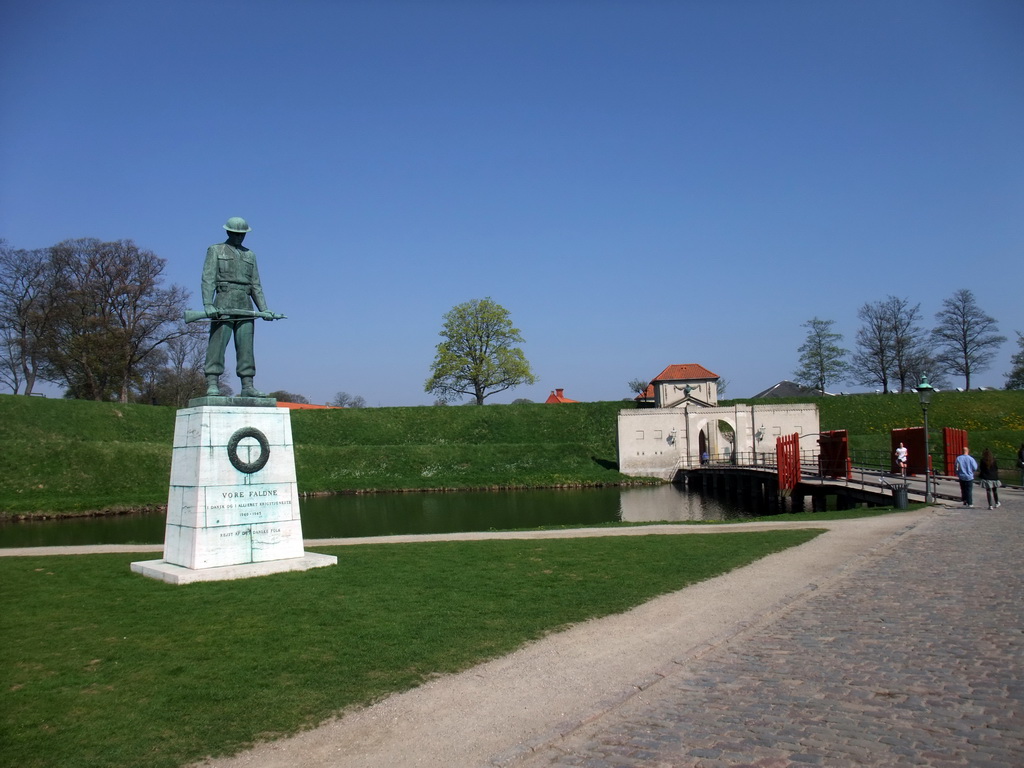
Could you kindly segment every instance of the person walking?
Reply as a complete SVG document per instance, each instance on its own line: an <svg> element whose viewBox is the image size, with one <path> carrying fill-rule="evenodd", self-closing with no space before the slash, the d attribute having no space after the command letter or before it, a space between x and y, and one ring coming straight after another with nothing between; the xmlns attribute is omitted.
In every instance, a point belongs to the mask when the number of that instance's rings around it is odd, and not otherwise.
<svg viewBox="0 0 1024 768"><path fill-rule="evenodd" d="M1017 454L1017 461L1021 476L1020 480L1020 484L1024 487L1024 443L1022 443L1019 450Z"/></svg>
<svg viewBox="0 0 1024 768"><path fill-rule="evenodd" d="M983 452L980 464L979 476L982 487L985 488L988 507L990 510L1000 506L998 494L998 489L1001 484L998 475L998 464L990 449L986 448Z"/></svg>
<svg viewBox="0 0 1024 768"><path fill-rule="evenodd" d="M899 445L895 452L896 461L902 476L906 477L907 464L908 460L908 450L902 441Z"/></svg>
<svg viewBox="0 0 1024 768"><path fill-rule="evenodd" d="M969 507L973 507L973 485L975 473L979 470L977 462L970 454L968 446L964 446L962 453L955 461L955 472L960 484L962 501L964 506Z"/></svg>

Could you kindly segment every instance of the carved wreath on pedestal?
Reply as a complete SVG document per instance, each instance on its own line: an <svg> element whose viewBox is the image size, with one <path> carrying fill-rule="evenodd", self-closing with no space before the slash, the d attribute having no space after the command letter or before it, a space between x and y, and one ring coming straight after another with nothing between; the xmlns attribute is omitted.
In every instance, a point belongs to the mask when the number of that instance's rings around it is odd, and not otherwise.
<svg viewBox="0 0 1024 768"><path fill-rule="evenodd" d="M246 474L251 474L257 472L265 466L270 456L270 448L268 439L262 431L254 427L244 427L235 431L228 442L227 451L230 462L237 470ZM245 461L239 456L237 451L240 441L248 437L254 438L259 443L260 453L254 461Z"/></svg>

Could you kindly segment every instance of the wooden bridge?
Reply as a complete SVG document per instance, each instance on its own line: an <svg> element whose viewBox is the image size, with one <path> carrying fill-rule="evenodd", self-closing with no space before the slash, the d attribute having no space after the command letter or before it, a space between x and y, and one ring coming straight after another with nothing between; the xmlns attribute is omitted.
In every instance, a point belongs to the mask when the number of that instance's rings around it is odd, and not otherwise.
<svg viewBox="0 0 1024 768"><path fill-rule="evenodd" d="M678 469L673 482L761 514L805 511L808 498L812 512L826 509L828 497L835 497L835 509L849 509L862 504L870 506L901 506L902 488L906 490L907 501L925 503L925 479L923 475L903 477L875 469L851 467L845 477L831 477L819 473L817 463L808 461L788 488L780 488L780 473L773 454L760 454L754 457L732 457L729 461L711 462L698 466ZM955 477L932 475L932 499L938 502L960 502L960 486ZM984 489L976 485L974 492L975 507L982 507L986 505ZM1021 494L1021 488L1004 486L999 493Z"/></svg>

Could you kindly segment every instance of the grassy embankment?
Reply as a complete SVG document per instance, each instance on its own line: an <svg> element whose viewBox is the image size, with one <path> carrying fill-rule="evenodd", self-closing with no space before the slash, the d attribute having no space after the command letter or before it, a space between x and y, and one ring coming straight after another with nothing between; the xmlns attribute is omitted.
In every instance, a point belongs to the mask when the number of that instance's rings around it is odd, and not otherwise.
<svg viewBox="0 0 1024 768"><path fill-rule="evenodd" d="M376 490L479 488L614 484L630 480L616 471L616 413L629 403L607 402L557 406L540 404L476 407L424 407L292 412L299 488L304 493ZM0 437L5 447L0 457L0 516L36 512L63 513L163 505L166 500L175 409L166 407L56 400L0 395ZM941 427L967 428L974 448L992 447L1008 466L1024 435L1024 392L937 393L928 412L933 446L941 446ZM848 429L852 449L889 451L889 429L920 425L921 413L916 394L861 396L818 398L822 429Z"/></svg>
<svg viewBox="0 0 1024 768"><path fill-rule="evenodd" d="M942 449L942 428L947 427L967 430L972 452L979 456L984 448L989 447L1000 460L1000 466L1005 469L1013 468L1016 451L1024 441L1024 391L984 391L960 392L953 391L935 393L928 412L932 454L938 456ZM890 430L922 426L922 412L917 393L838 396L812 399L819 405L821 430L847 429L851 450L890 452ZM774 402L807 402L807 399L789 398ZM735 402L756 403L765 401L740 400Z"/></svg>
<svg viewBox="0 0 1024 768"><path fill-rule="evenodd" d="M484 407L422 407L292 412L299 490L305 493L378 490L453 489L615 484L631 480L616 471L615 422L622 403L610 402L560 408L538 404ZM163 505L166 501L175 412L174 408L0 396L0 438L7 447L0 460L0 514L85 511Z"/></svg>

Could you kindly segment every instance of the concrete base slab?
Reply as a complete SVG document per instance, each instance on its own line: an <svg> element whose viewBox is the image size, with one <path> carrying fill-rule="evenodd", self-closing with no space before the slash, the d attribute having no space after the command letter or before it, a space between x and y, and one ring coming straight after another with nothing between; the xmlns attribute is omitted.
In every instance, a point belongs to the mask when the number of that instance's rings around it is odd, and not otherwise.
<svg viewBox="0 0 1024 768"><path fill-rule="evenodd" d="M164 560L139 561L131 563L131 570L144 576L177 585L200 582L242 579L292 571L303 571L337 564L337 557L316 553L304 552L302 557L199 569L193 569L171 564Z"/></svg>

